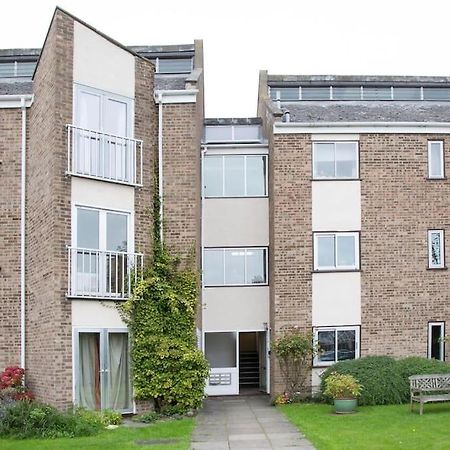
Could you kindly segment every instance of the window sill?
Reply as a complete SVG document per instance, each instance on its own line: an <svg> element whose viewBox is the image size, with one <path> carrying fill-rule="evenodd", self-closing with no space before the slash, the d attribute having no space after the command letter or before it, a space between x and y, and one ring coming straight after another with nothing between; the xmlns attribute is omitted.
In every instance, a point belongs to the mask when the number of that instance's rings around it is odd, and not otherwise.
<svg viewBox="0 0 450 450"><path fill-rule="evenodd" d="M263 195L259 196L206 196L202 197L206 200L207 199L253 199L268 198L268 195Z"/></svg>
<svg viewBox="0 0 450 450"><path fill-rule="evenodd" d="M314 274L319 273L346 273L361 272L361 269L337 269L319 270L316 269L311 272L312 273Z"/></svg>
<svg viewBox="0 0 450 450"><path fill-rule="evenodd" d="M448 267L446 266L442 267L427 267L426 271L427 270L432 271L443 271L448 270Z"/></svg>
<svg viewBox="0 0 450 450"><path fill-rule="evenodd" d="M425 177L425 180L430 181L446 181L447 179L447 177L445 176L443 177Z"/></svg>

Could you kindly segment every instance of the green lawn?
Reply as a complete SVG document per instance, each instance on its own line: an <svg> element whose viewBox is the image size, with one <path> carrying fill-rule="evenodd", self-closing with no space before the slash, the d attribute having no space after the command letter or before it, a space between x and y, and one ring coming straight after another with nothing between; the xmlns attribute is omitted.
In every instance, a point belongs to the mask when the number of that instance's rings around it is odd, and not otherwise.
<svg viewBox="0 0 450 450"><path fill-rule="evenodd" d="M332 405L316 404L295 404L279 406L280 410L298 427L315 446L319 450L352 449L421 449L450 449L450 403L425 405L425 411L423 416L409 411L409 405L398 405L359 407L357 413L350 415L337 415L332 413L333 409Z"/></svg>
<svg viewBox="0 0 450 450"><path fill-rule="evenodd" d="M141 448L150 448L153 450L186 450L189 448L190 440L194 425L194 419L182 419L165 421L150 425L144 428L132 428L120 427L114 430L106 430L95 436L70 439L36 440L12 440L0 439L0 448L3 450L60 450L72 449L76 450L93 449L121 450ZM165 438L172 438L180 441L176 443L170 444L144 446L136 444L134 441L156 439L163 439Z"/></svg>

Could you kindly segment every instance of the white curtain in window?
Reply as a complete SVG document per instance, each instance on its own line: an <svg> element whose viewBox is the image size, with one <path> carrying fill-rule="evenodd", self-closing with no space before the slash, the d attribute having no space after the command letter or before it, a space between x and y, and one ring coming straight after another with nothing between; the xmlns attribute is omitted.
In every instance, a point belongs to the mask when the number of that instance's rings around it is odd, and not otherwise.
<svg viewBox="0 0 450 450"><path fill-rule="evenodd" d="M80 405L89 409L100 409L101 405L100 400L100 368L99 347L100 333L79 333L79 403Z"/></svg>
<svg viewBox="0 0 450 450"><path fill-rule="evenodd" d="M109 374L108 399L106 407L115 410L123 410L130 409L131 402L130 393L130 373L129 366L128 343L128 333L109 333Z"/></svg>

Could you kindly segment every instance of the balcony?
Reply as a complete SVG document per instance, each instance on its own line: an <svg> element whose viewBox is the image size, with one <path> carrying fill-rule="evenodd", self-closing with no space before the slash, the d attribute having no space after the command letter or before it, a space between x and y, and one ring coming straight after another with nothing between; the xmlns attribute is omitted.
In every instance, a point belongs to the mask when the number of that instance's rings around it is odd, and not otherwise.
<svg viewBox="0 0 450 450"><path fill-rule="evenodd" d="M142 155L143 141L135 139L106 133L79 127L72 125L67 125L68 135L68 174L135 186L142 186Z"/></svg>
<svg viewBox="0 0 450 450"><path fill-rule="evenodd" d="M143 265L143 254L112 251L105 251L89 249L69 247L69 282L68 297L73 298L124 300L130 298L133 283L141 277Z"/></svg>

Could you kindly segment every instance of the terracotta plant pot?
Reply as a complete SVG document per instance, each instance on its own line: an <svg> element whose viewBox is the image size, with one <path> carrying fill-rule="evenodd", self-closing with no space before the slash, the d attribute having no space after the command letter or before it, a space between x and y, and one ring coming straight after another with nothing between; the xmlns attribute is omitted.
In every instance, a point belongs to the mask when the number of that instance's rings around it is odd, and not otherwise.
<svg viewBox="0 0 450 450"><path fill-rule="evenodd" d="M335 412L338 414L349 414L354 412L357 405L357 399L335 399L334 402L335 408Z"/></svg>

